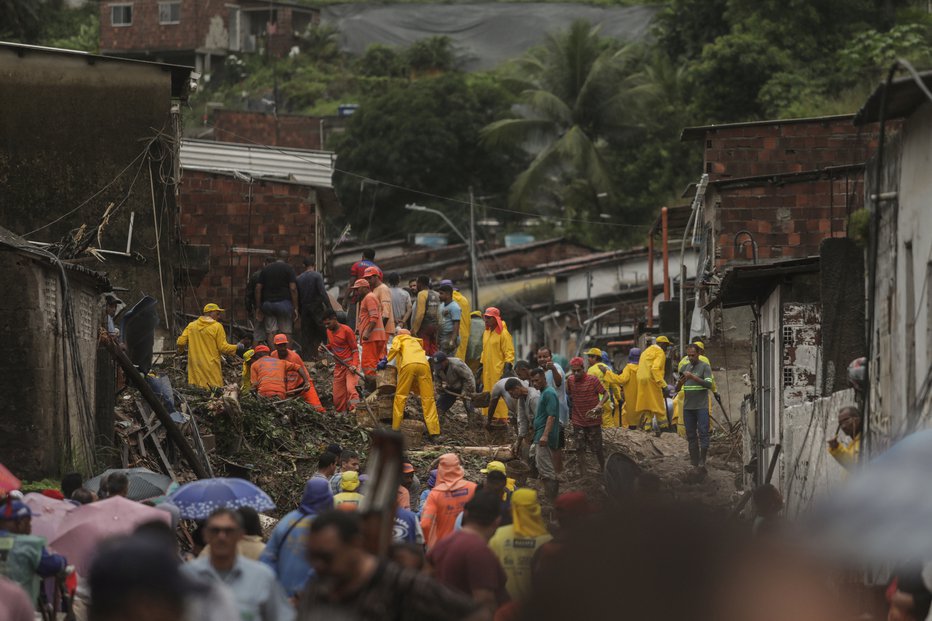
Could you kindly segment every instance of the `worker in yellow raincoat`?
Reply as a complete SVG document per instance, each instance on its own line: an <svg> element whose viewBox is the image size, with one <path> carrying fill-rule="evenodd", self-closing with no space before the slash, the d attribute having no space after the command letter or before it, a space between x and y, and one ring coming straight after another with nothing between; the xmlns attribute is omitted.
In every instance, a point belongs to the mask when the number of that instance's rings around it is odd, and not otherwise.
<svg viewBox="0 0 932 621"><path fill-rule="evenodd" d="M684 419L683 414L685 399L685 392L682 387L673 400L673 417L672 424L675 425L678 435L685 438L686 436ZM712 366L707 356L704 355L704 344L699 340L692 342L699 350L699 361L707 363L711 369ZM709 430L711 433L711 415L713 403L713 399L712 394L717 391L714 375L711 379L712 384L712 388L709 392ZM682 369L690 362L687 355L678 364L677 369L678 373L682 373Z"/></svg>
<svg viewBox="0 0 932 621"><path fill-rule="evenodd" d="M470 331L470 324L469 319L471 312L471 305L468 299L464 296L458 290L454 288L452 296L454 301L460 306L462 313L462 318L459 324L459 336L460 340L459 345L455 353L455 357L466 362L466 351L468 346Z"/></svg>
<svg viewBox="0 0 932 621"><path fill-rule="evenodd" d="M246 350L243 355L242 373L241 380L241 393L244 394L249 391L251 387L250 368L252 359L255 353L254 349Z"/></svg>
<svg viewBox="0 0 932 621"><path fill-rule="evenodd" d="M632 348L629 350L627 363L620 376L620 384L622 388L624 400L621 413L621 425L630 429L635 429L639 426L640 420L640 416L637 411L638 389L637 375L639 366L639 361L641 354L641 348Z"/></svg>
<svg viewBox="0 0 932 621"><path fill-rule="evenodd" d="M398 329L388 353L387 358L378 364L381 369L388 362L395 361L398 371L396 389L393 405L393 430L399 430L404 417L404 410L408 395L416 383L416 389L421 398L424 420L431 441L435 442L439 439L440 431L439 418L434 396L434 387L431 369L420 339L413 337L407 329Z"/></svg>
<svg viewBox="0 0 932 621"><path fill-rule="evenodd" d="M847 444L842 444L837 437L837 430L835 436L828 440L828 451L842 467L849 471L854 469L859 464L862 432L862 417L858 408L851 406L845 406L838 412L838 420L839 428L852 440Z"/></svg>
<svg viewBox="0 0 932 621"><path fill-rule="evenodd" d="M619 427L619 414L621 398L620 376L616 373L603 362L601 349L591 347L586 353L589 365L587 370L587 374L595 376L602 384L610 398L603 403L602 424L603 428Z"/></svg>
<svg viewBox="0 0 932 621"><path fill-rule="evenodd" d="M664 347L671 344L666 336L661 335L657 337L654 344L649 347L641 354L638 366L637 378L638 390L636 409L640 419L640 426L650 429L655 419L657 423L656 432L669 428L665 399L663 391L667 386L664 376L666 357Z"/></svg>
<svg viewBox="0 0 932 621"><path fill-rule="evenodd" d="M224 310L214 303L207 303L203 309L204 315L188 324L176 341L179 353L188 348L188 384L209 389L224 386L221 370L221 354L241 354L245 348L244 343L234 344L228 343L225 331L218 318Z"/></svg>
<svg viewBox="0 0 932 621"><path fill-rule="evenodd" d="M513 341L505 323L501 318L500 309L493 307L488 307L483 315L485 330L483 334L481 359L482 371L482 382L484 391L491 391L493 387L504 375L512 372L515 356ZM508 418L508 409L504 399L500 399L492 416L497 422L507 424ZM483 417L488 419L488 408L482 408Z"/></svg>

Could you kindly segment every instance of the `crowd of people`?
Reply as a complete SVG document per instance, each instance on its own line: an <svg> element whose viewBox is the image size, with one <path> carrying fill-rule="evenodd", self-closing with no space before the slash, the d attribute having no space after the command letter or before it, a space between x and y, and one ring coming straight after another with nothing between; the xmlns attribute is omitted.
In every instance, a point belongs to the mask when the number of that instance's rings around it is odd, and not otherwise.
<svg viewBox="0 0 932 621"><path fill-rule="evenodd" d="M178 340L179 349L187 347L189 383L207 388L220 387L220 355L236 353L244 357L242 388L270 398L302 397L313 409L324 410L303 361L325 355L333 360L332 399L337 413L350 413L360 404L359 381L372 382L379 370L392 366L396 371L392 428L400 429L409 395L418 395L429 440L439 444L443 417L458 399L463 402L467 415L491 428L512 427L517 453L533 462L544 475L549 496L556 496L568 429L582 470L586 453L592 453L600 469L605 468L602 428L623 426L657 433L677 429L689 442L691 463L704 470L710 442L712 397L717 387L701 340L689 344L675 370L676 383L669 386L667 358L674 344L661 334L646 349L630 348L624 368L616 370L609 354L594 347L568 361L545 345L533 350L527 361L517 359L513 339L498 307L475 310L449 279L433 284L426 274L411 280L406 291L397 272L383 277L372 250L364 250L361 259L353 265L344 300L346 311L326 292L323 279L308 258L305 271L298 276L283 257L270 262L254 274L246 291L255 311L255 334L235 345L228 343L218 317L223 310L213 303L205 306L204 315L189 324ZM489 406L475 408L472 402L487 392Z"/></svg>
<svg viewBox="0 0 932 621"><path fill-rule="evenodd" d="M411 463L403 463L396 499L392 539L387 558L378 558L364 546L360 513L370 482L358 453L333 444L318 457L317 472L307 481L299 505L280 519L265 540L257 511L232 501L213 510L205 520L195 523L181 522L170 498L146 503L170 513L173 519L141 523L133 532L98 544L86 575L78 575L71 591L73 614L80 620L238 619L264 621L304 619L511 619L530 592L539 568L556 562L559 533L594 510L584 495L576 491L557 498L552 522L544 515L536 492L524 477L512 478L504 462L492 461L470 480L456 453L442 454L426 471L418 473ZM66 558L47 549L43 538L30 534L32 512L17 491L0 500L0 593L0 619L31 619L43 579L74 572ZM101 481L99 489L86 489L79 474L66 475L60 489L42 492L63 502L91 504L110 497L128 495L129 478L116 471Z"/></svg>

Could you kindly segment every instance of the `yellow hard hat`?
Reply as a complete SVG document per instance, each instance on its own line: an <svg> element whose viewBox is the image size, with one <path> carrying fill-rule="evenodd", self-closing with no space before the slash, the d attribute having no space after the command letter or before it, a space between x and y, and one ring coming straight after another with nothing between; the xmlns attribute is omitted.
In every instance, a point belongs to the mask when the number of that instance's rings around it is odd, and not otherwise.
<svg viewBox="0 0 932 621"><path fill-rule="evenodd" d="M587 356L595 356L601 358L602 354L602 351L598 348L590 348L586 353Z"/></svg>
<svg viewBox="0 0 932 621"><path fill-rule="evenodd" d="M209 303L204 306L203 311L205 314L211 312L217 311L222 312L225 310L215 303Z"/></svg>
<svg viewBox="0 0 932 621"><path fill-rule="evenodd" d="M492 461L487 464L486 468L480 470L481 474L486 474L492 471L497 471L506 474L506 467L504 463L500 461Z"/></svg>
<svg viewBox="0 0 932 621"><path fill-rule="evenodd" d="M697 340L693 342L693 345L700 349L704 351L705 348L703 342Z"/></svg>
<svg viewBox="0 0 932 621"><path fill-rule="evenodd" d="M655 342L659 344L671 344L671 341L665 336L663 335L656 337Z"/></svg>

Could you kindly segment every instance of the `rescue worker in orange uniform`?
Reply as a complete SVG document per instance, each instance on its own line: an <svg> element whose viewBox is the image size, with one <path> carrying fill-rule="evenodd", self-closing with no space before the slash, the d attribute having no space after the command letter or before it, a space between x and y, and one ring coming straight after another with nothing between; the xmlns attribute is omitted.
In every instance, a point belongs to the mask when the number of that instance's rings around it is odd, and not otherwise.
<svg viewBox="0 0 932 621"><path fill-rule="evenodd" d="M299 365L289 361L280 359L270 356L270 349L265 345L260 345L254 348L254 355L250 370L250 379L253 389L261 396L272 398L283 399L289 396L286 386L286 377L288 372L298 373L310 384L310 378L306 369L303 364Z"/></svg>
<svg viewBox="0 0 932 621"><path fill-rule="evenodd" d="M333 368L333 400L336 411L345 413L354 411L359 401L359 396L357 390L357 375L359 364L359 353L355 335L352 329L348 326L339 322L335 310L325 311L323 319L327 332L328 341L327 346L333 356L350 367L336 362Z"/></svg>
<svg viewBox="0 0 932 621"><path fill-rule="evenodd" d="M371 292L369 282L364 279L359 279L354 283L358 312L356 322L356 328L362 348L362 371L365 376L375 376L377 363L386 353L387 336L382 319L382 306L377 296Z"/></svg>
<svg viewBox="0 0 932 621"><path fill-rule="evenodd" d="M306 378L297 372L290 370L286 372L286 392L290 393L304 387L304 392L299 393L306 402L319 412L323 412L324 410L315 387L308 374L305 374ZM289 348L289 337L282 333L274 335L273 342L276 350L271 353L272 357L294 363L306 370L306 366L302 358L294 351Z"/></svg>

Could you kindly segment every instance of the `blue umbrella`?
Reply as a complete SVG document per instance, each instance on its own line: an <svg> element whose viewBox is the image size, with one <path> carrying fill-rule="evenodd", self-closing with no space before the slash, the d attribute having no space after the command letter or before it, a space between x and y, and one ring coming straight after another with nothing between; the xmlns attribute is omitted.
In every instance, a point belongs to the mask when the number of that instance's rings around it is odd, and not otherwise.
<svg viewBox="0 0 932 621"><path fill-rule="evenodd" d="M215 510L222 507L235 509L246 505L260 512L272 509L276 506L265 492L250 482L239 478L213 478L195 481L183 485L170 495L170 501L180 509L182 519L204 520Z"/></svg>

